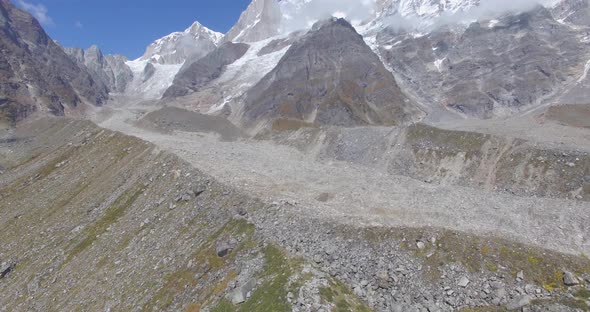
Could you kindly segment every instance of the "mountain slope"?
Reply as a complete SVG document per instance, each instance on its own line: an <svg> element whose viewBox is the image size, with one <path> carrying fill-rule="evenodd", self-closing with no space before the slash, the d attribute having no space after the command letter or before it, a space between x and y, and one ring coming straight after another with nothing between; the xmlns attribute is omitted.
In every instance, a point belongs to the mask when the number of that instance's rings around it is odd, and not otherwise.
<svg viewBox="0 0 590 312"><path fill-rule="evenodd" d="M88 69L95 79L102 81L107 86L111 92L121 93L125 91L129 82L133 79L133 74L129 67L125 63L128 59L121 55L103 55L101 51L97 46L93 45L89 49L85 50L78 48L64 48L65 52L78 63L84 66Z"/></svg>
<svg viewBox="0 0 590 312"><path fill-rule="evenodd" d="M195 62L183 65L179 72L174 78L173 85L168 88L164 94L164 98L169 98L183 96L195 91L197 91L208 83L217 78L222 74L226 66L233 63L244 55L249 50L248 44L227 42L222 45L217 49Z"/></svg>
<svg viewBox="0 0 590 312"><path fill-rule="evenodd" d="M244 116L247 123L270 118L285 118L330 125L348 126L363 125L391 125L403 123L420 115L419 111L400 90L393 77L350 24L343 19L334 19L316 24L308 34L291 46L275 68L246 94L244 106Z"/></svg>
<svg viewBox="0 0 590 312"><path fill-rule="evenodd" d="M162 64L181 64L185 61L190 59L194 60L204 56L208 53L214 50L223 38L223 34L211 30L202 25L198 22L196 22L183 32L176 32L159 39L146 48L146 52L139 60L156 62Z"/></svg>
<svg viewBox="0 0 590 312"><path fill-rule="evenodd" d="M570 23L576 25L590 26L590 8L588 0L563 0L558 3L552 10L559 20L566 23Z"/></svg>
<svg viewBox="0 0 590 312"><path fill-rule="evenodd" d="M384 61L403 81L406 87L426 102L447 107L471 117L486 118L511 115L520 111L540 105L542 101L558 94L568 85L577 80L589 57L588 45L580 40L580 33L554 20L549 11L541 6L532 11L515 15L509 14L497 19L472 23L465 31L457 32L449 28L442 28L423 36L418 36L386 29L377 36L377 46Z"/></svg>
<svg viewBox="0 0 590 312"><path fill-rule="evenodd" d="M44 111L56 115L64 115L67 108L75 108L85 100L95 105L103 104L107 98L108 90L101 82L94 79L85 69L81 68L67 56L65 52L47 35L38 22L28 13L16 8L7 0L0 0L0 113L0 117L15 122L21 120L36 111Z"/></svg>
<svg viewBox="0 0 590 312"><path fill-rule="evenodd" d="M254 42L266 39L278 35L285 35L293 31L309 29L315 22L331 17L345 17L355 25L385 17L390 18L397 15L404 17L412 16L425 21L439 16L443 13L465 11L477 5L480 0L408 0L344 1L298 0L253 0L246 10L242 14L239 20L226 35L225 41Z"/></svg>

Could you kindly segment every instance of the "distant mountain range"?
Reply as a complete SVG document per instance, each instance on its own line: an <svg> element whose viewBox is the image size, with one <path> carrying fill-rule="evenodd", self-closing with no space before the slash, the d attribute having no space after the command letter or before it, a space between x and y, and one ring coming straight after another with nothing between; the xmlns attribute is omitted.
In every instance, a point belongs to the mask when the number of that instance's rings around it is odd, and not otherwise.
<svg viewBox="0 0 590 312"><path fill-rule="evenodd" d="M468 0L378 0L374 2L353 1L253 0L226 35L217 33L196 22L183 32L176 32L155 41L138 60L129 61L122 56L102 54L96 45L88 49L63 48L51 40L31 15L14 7L8 0L0 0L1 54L0 112L5 119L16 122L36 113L62 115L86 105L99 106L108 102L109 97L156 101L193 108L205 113L222 114L237 124L248 127L259 127L278 119L291 119L311 123L346 126L363 125L389 125L409 122L441 113L452 114L466 118L486 119L510 116L542 105L549 100L583 99L590 61L590 12L587 0L548 0L541 3L522 1L502 7L490 5L490 1Z"/></svg>

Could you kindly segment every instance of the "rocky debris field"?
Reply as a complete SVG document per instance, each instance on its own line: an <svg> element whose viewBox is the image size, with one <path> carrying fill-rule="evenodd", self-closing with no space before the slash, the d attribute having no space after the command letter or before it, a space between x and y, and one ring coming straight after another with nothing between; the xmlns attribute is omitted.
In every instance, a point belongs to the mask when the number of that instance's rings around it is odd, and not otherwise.
<svg viewBox="0 0 590 312"><path fill-rule="evenodd" d="M584 128L590 128L590 105L562 105L550 107L544 117L549 120L568 126Z"/></svg>
<svg viewBox="0 0 590 312"><path fill-rule="evenodd" d="M527 144L479 134L437 130L424 126L416 126L409 129L364 127L351 129L331 128L308 128L276 135L228 142L221 142L218 135L204 132L198 133L177 131L169 134L147 131L132 126L144 115L125 108L114 112L113 117L100 123L105 127L139 137L175 154L223 182L269 202L286 199L300 203L304 214L353 225L357 224L390 226L437 227L482 235L496 235L527 244L575 254L589 253L587 201L575 197L586 193L572 193L561 191L555 187L563 184L577 190L587 184L580 175L586 167L588 158L580 155L580 163L574 158L565 162L561 151L554 157L555 151L529 148ZM462 145L472 142L468 156L461 151ZM544 163L536 159L544 153L552 156ZM513 156L493 148L497 146L512 150ZM553 180L551 188L535 186ZM506 183L509 187L495 189L498 182ZM509 170L510 164L523 170ZM546 166L558 169L553 171L542 169ZM535 178L536 172L541 172L543 178ZM498 179L489 181L496 171ZM572 161L576 162L573 168L566 164Z"/></svg>
<svg viewBox="0 0 590 312"><path fill-rule="evenodd" d="M154 131L159 131L165 133L173 133L174 131L195 132L201 132L212 133L220 135L222 141L234 141L244 136L242 131L225 118L216 116L210 116L174 107L167 107L147 114L137 122L137 126Z"/></svg>
<svg viewBox="0 0 590 312"><path fill-rule="evenodd" d="M17 131L3 135L14 139L2 141L0 159L5 170L0 177L2 226L0 256L2 275L0 282L0 305L4 311L85 309L89 310L280 311L467 311L487 306L493 311L513 308L531 311L577 311L587 309L590 261L586 258L529 246L492 236L481 236L434 227L412 228L362 224L358 218L349 216L356 226L309 213L309 207L288 198L271 201L220 183L177 157L141 140L99 128L89 122L47 119L22 125Z"/></svg>
<svg viewBox="0 0 590 312"><path fill-rule="evenodd" d="M388 128L362 127L351 129L335 128L302 127L259 134L258 138L294 147L305 153L312 154L321 159L343 161L377 169L385 168L389 174L406 176L433 184L456 185L529 197L562 198L581 200L588 200L588 191L590 187L585 177L590 170L589 153L584 148L565 146L558 147L543 145L533 141L519 138L471 131L449 130L418 123L405 128Z"/></svg>

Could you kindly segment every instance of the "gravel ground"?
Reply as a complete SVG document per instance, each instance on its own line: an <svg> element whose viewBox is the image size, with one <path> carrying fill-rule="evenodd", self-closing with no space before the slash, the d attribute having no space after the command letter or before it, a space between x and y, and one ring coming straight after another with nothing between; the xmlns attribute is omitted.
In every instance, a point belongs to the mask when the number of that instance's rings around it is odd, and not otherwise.
<svg viewBox="0 0 590 312"><path fill-rule="evenodd" d="M483 120L467 119L447 119L428 122L433 126L451 130L472 131L489 134L522 139L536 143L540 146L584 151L586 152L590 151L590 130L579 127L570 127L560 124L556 121L545 117L543 113L544 108L540 110L512 118Z"/></svg>
<svg viewBox="0 0 590 312"><path fill-rule="evenodd" d="M524 243L573 254L590 254L590 216L588 203L565 200L521 197L455 186L429 184L403 176L386 174L384 170L373 169L345 162L319 161L293 148L264 141L244 140L232 142L221 142L215 134L176 132L171 136L135 128L132 124L141 116L146 107L121 109L113 108L109 118L102 113L99 125L144 139L178 155L198 168L224 182L270 201L286 200L297 204L291 209L298 209L298 213L332 219L345 223L388 226L438 227L481 235L494 235Z"/></svg>

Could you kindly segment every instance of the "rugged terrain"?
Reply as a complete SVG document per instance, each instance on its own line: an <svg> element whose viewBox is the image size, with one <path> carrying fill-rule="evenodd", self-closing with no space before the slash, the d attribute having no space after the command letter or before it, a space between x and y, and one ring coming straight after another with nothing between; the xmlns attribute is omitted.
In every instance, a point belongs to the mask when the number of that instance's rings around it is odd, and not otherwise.
<svg viewBox="0 0 590 312"><path fill-rule="evenodd" d="M140 59L143 61L152 61L161 64L181 64L187 60L197 59L202 57L214 50L221 42L223 34L212 31L199 23L195 22L183 32L176 32L157 40L148 46L145 53Z"/></svg>
<svg viewBox="0 0 590 312"><path fill-rule="evenodd" d="M233 43L230 42L222 44L219 48L194 62L185 62L175 77L172 85L166 91L163 96L164 98L184 96L192 92L198 91L215 79L219 78L228 65L230 65L242 57L248 51L249 47L247 44L239 43Z"/></svg>
<svg viewBox="0 0 590 312"><path fill-rule="evenodd" d="M538 106L543 100L562 92L561 89L576 84L582 73L583 65L590 58L588 44L580 40L580 36L586 35L555 20L547 9L539 7L532 11L515 15L508 15L496 20L471 23L464 32L457 33L451 29L440 29L425 36L400 35L387 30L377 35L381 54L388 65L406 82L409 87L425 101L431 103L440 103L444 106L464 114L481 118L490 118L494 116L509 116L533 106Z"/></svg>
<svg viewBox="0 0 590 312"><path fill-rule="evenodd" d="M78 48L66 48L64 49L67 54L81 66L87 68L95 80L100 81L108 87L111 92L118 93L125 92L129 83L133 78L133 74L129 67L124 63L128 60L123 55L103 55L102 51L95 45L85 50Z"/></svg>
<svg viewBox="0 0 590 312"><path fill-rule="evenodd" d="M70 109L72 115L76 115L76 108L87 103L98 105L104 104L108 97L108 90L101 81L94 79L85 68L79 67L45 32L37 20L27 13L15 7L7 0L1 0L0 5L0 59L0 119L13 123L22 120L39 110L43 114L64 115L66 111Z"/></svg>
<svg viewBox="0 0 590 312"><path fill-rule="evenodd" d="M48 37L33 17L1 0L0 60L6 60L0 87L0 171L0 311L68 311L72 310L147 311L590 311L590 82L588 1L576 0L504 3L501 10L482 0L381 0L377 1L253 0L227 35L217 33L196 22L189 28L154 41L137 60L102 53L96 45L88 49L63 48Z"/></svg>
<svg viewBox="0 0 590 312"><path fill-rule="evenodd" d="M333 309L363 311L371 308L379 311L440 310L462 309L484 305L527 306L534 311L574 311L585 306L586 294L582 285L590 264L587 258L524 245L488 235L481 236L448 230L433 226L412 228L393 226L386 222L388 209L362 214L339 207L329 214L317 214L343 195L319 189L315 204L309 205L307 197L294 194L301 202L291 199L284 187L257 200L261 185L247 186L250 182L233 179L246 176L237 171L233 178L218 176L250 194L245 194L197 170L181 159L139 139L102 129L84 121L45 119L25 124L2 135L1 210L3 217L0 255L3 265L0 285L3 310L145 310L230 311L235 310L312 311ZM577 212L567 208L560 219ZM205 157L189 158L194 165ZM201 133L204 141L216 139ZM499 210L507 212L507 205L499 205ZM533 214L526 219L540 222Z"/></svg>
<svg viewBox="0 0 590 312"><path fill-rule="evenodd" d="M243 114L247 124L257 120L285 118L324 125L353 126L364 125L393 125L406 123L419 118L421 112L399 89L392 74L388 72L379 59L349 23L343 19L333 19L328 21L316 23L310 32L301 38L288 49L275 68L264 77L244 95Z"/></svg>

